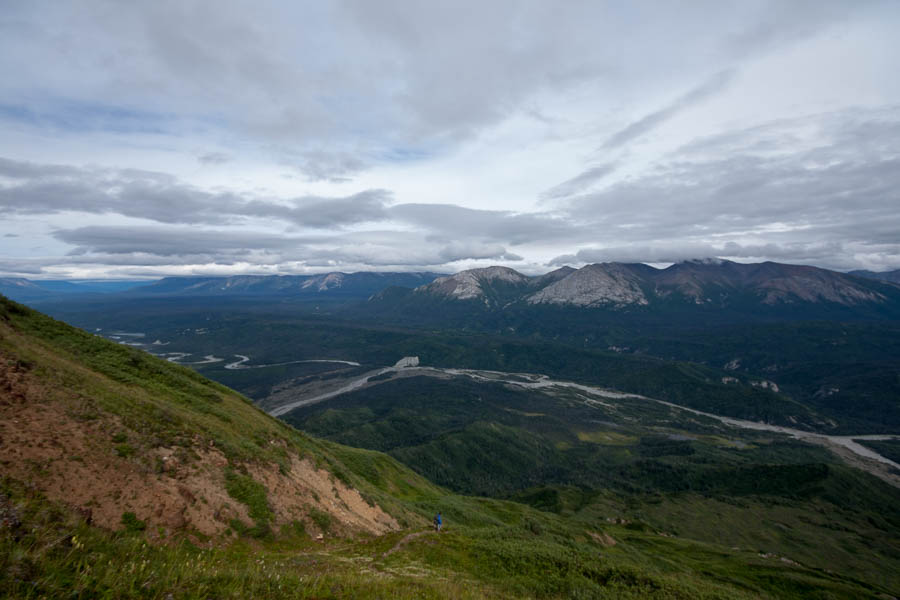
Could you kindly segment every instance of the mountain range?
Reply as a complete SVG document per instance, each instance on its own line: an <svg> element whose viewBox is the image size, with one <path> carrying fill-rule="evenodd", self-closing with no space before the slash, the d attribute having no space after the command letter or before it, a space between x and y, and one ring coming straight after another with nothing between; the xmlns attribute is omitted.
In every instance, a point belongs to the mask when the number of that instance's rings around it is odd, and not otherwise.
<svg viewBox="0 0 900 600"><path fill-rule="evenodd" d="M858 270L850 271L849 274L855 276L881 280L896 283L900 283L900 269L890 271L878 272L866 270Z"/></svg>
<svg viewBox="0 0 900 600"><path fill-rule="evenodd" d="M680 262L661 270L641 263L595 263L576 269L566 266L539 276L529 276L507 267L495 266L467 270L449 275L427 272L396 273L366 272L348 273L336 272L314 275L244 275L221 277L168 277L154 281L93 281L31 280L23 278L0 278L0 293L18 301L33 302L76 299L80 296L103 294L109 298L123 297L243 297L289 299L377 300L415 305L404 298L408 290L415 289L414 298L473 301L488 309L504 308L510 305L621 309L661 306L676 303L717 308L741 306L782 307L816 304L855 308L890 307L900 302L900 271L883 272L855 271L847 274L814 267L773 263L744 264L718 259L703 259Z"/></svg>
<svg viewBox="0 0 900 600"><path fill-rule="evenodd" d="M123 292L147 285L152 282L133 280L32 280L24 278L0 278L0 293L8 297L22 301L26 301L46 299L57 297L93 294L111 294Z"/></svg>
<svg viewBox="0 0 900 600"><path fill-rule="evenodd" d="M168 277L153 281L116 281L106 282L29 280L24 278L0 278L0 292L11 299L27 302L64 299L72 300L79 296L103 294L108 298L123 297L231 297L316 298L365 299L389 286L414 287L429 283L440 275L433 273L398 273L366 272L350 273L333 272L317 275L246 275L222 277Z"/></svg>
<svg viewBox="0 0 900 600"><path fill-rule="evenodd" d="M748 300L764 306L772 306L808 303L827 303L849 307L892 304L900 301L900 287L875 280L814 267L773 263L743 264L721 259L682 261L661 270L642 264L610 263L591 264L579 269L564 267L538 277L529 277L505 266L469 270L435 280L414 290L417 296L464 301L476 301L490 308L502 308L513 303L619 309L651 306L675 300L695 305L725 307Z"/></svg>
<svg viewBox="0 0 900 600"><path fill-rule="evenodd" d="M429 283L440 275L432 273L400 273L364 272L350 273L333 272L317 275L273 275L269 276L247 275L223 277L167 277L136 291L136 295L205 296L242 296L316 297L333 296L353 298L365 298L390 286L414 287Z"/></svg>

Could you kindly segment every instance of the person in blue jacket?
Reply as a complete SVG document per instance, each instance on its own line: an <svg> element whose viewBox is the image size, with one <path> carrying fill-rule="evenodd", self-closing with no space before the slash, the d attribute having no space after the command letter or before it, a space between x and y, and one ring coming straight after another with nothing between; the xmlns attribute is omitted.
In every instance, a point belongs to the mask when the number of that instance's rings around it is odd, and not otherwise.
<svg viewBox="0 0 900 600"><path fill-rule="evenodd" d="M434 526L437 531L440 532L442 528L442 517L440 512L439 512L435 515L434 520Z"/></svg>

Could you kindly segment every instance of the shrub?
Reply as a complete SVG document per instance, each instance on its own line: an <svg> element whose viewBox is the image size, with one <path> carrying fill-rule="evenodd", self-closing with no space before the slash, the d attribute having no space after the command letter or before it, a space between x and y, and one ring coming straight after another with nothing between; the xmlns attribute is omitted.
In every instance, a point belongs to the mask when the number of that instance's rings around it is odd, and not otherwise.
<svg viewBox="0 0 900 600"><path fill-rule="evenodd" d="M146 528L146 523L138 519L134 512L124 512L121 518L121 522L127 532L143 532Z"/></svg>

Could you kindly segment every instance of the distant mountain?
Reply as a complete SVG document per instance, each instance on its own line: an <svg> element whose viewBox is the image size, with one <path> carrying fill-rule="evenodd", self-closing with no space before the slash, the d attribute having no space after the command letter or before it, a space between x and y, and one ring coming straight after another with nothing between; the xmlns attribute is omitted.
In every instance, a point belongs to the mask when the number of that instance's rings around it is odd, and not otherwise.
<svg viewBox="0 0 900 600"><path fill-rule="evenodd" d="M131 280L112 281L98 280L31 280L24 278L0 278L0 293L12 299L19 301L30 301L54 298L63 295L109 293L122 292L150 284L151 282Z"/></svg>
<svg viewBox="0 0 900 600"><path fill-rule="evenodd" d="M441 275L434 273L387 273L371 272L347 273L334 272L320 275L278 275L264 276L248 275L224 277L168 277L131 293L134 295L205 296L235 296L326 297L367 298L391 286L412 288L428 284Z"/></svg>
<svg viewBox="0 0 900 600"><path fill-rule="evenodd" d="M829 302L847 306L869 303L885 303L888 299L884 291L841 273L809 266L783 264L771 262L744 264L727 261L688 261L673 265L653 275L651 280L656 284L657 294L663 296L669 293L677 293L698 303L726 302L729 296L740 293L755 295L761 304L771 305L808 302L813 303Z"/></svg>
<svg viewBox="0 0 900 600"><path fill-rule="evenodd" d="M51 296L52 292L25 278L0 278L0 294L4 295L12 299L19 301L26 301Z"/></svg>
<svg viewBox="0 0 900 600"><path fill-rule="evenodd" d="M426 285L419 287L416 291L422 294L458 300L471 300L476 299L490 306L496 305L504 300L516 298L528 290L530 278L508 267L495 266L484 268L466 270L453 275L438 278Z"/></svg>
<svg viewBox="0 0 900 600"><path fill-rule="evenodd" d="M734 305L795 306L806 304L826 304L851 308L866 305L885 305L900 302L900 289L817 267L773 263L744 264L715 259L683 261L662 270L641 264L605 263L588 265L580 269L563 268L539 277L528 277L504 266L466 271L440 279L416 289L416 295L463 301L474 300L489 307L505 306L511 304L621 308L650 307L678 302L694 305L726 307Z"/></svg>
<svg viewBox="0 0 900 600"><path fill-rule="evenodd" d="M857 270L849 272L850 275L872 279L891 282L900 284L900 269L882 272L875 272L867 270Z"/></svg>
<svg viewBox="0 0 900 600"><path fill-rule="evenodd" d="M40 280L35 282L38 286L51 291L65 293L113 293L136 289L153 284L156 280Z"/></svg>
<svg viewBox="0 0 900 600"><path fill-rule="evenodd" d="M524 298L530 304L548 304L584 306L610 305L614 306L635 305L648 305L648 300L642 288L642 279L630 265L611 263L589 265L579 270L575 270L542 288L538 291Z"/></svg>

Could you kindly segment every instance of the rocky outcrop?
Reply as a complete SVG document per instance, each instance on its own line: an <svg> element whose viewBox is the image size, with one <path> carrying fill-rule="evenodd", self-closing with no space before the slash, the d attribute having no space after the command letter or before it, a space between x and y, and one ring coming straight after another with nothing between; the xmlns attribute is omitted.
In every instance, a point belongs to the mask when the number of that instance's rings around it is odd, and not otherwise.
<svg viewBox="0 0 900 600"><path fill-rule="evenodd" d="M623 306L628 305L647 305L648 301L640 285L640 279L626 266L614 263L590 265L573 272L526 298L528 304L551 304L580 306L584 307L603 305Z"/></svg>
<svg viewBox="0 0 900 600"><path fill-rule="evenodd" d="M445 277L441 277L428 284L417 289L418 292L432 295L460 300L480 299L488 303L487 295L490 288L498 283L515 286L525 286L529 281L528 277L510 268L497 266L467 270Z"/></svg>
<svg viewBox="0 0 900 600"><path fill-rule="evenodd" d="M302 289L312 288L320 292L329 290L329 289L341 287L344 281L345 274L337 272L316 276L307 280L301 285Z"/></svg>
<svg viewBox="0 0 900 600"><path fill-rule="evenodd" d="M394 366L394 368L406 368L415 367L419 366L419 356L408 356L400 359Z"/></svg>

